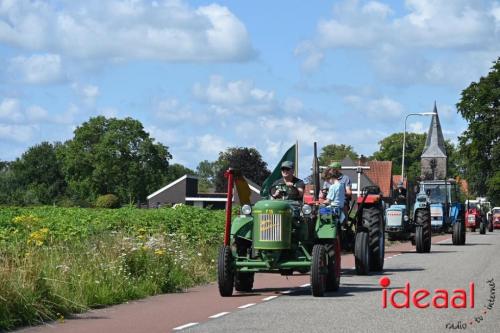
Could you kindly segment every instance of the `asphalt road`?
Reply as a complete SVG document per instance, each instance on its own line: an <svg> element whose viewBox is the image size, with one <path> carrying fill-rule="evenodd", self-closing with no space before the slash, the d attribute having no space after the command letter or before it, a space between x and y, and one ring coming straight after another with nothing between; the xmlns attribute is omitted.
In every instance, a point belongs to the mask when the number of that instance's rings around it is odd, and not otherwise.
<svg viewBox="0 0 500 333"><path fill-rule="evenodd" d="M223 298L219 296L216 284L189 289L184 293L160 295L103 309L96 309L59 323L49 323L41 326L25 328L19 331L24 333L135 332L161 333L174 331L191 332L369 332L435 332L458 331L500 332L500 304L496 304L484 314L484 306L490 297L490 288L485 281L493 279L497 285L500 280L500 230L482 235L468 233L465 246L450 246L451 235L434 236L431 254L417 254L414 247L408 242L394 245L386 249L385 272L366 276L356 276L353 269L354 263L352 254L342 255L342 274L340 290L321 298L313 298L310 294L308 275L287 277L271 274L257 274L254 291ZM411 291L420 288L426 288L434 294L434 289L447 289L452 297L454 289L461 288L468 289L470 281L475 283L475 307L464 309L416 309L413 305L408 309L382 308L382 289L378 281L384 276L391 280L388 291L403 287L409 281ZM456 330L445 327L454 324L466 329Z"/></svg>
<svg viewBox="0 0 500 333"><path fill-rule="evenodd" d="M221 317L181 330L187 332L372 332L444 332L449 331L500 332L500 297L496 296L496 302L491 310L484 308L489 302L492 291L487 281L493 279L497 287L500 282L500 231L483 235L467 233L466 246L452 246L450 238L433 245L430 254L417 254L412 250L393 256L389 252L386 260L384 273L365 276L356 276L352 269L344 269L339 292L329 294L323 298L311 297L309 288L299 288L290 293L245 309L232 312ZM418 288L427 288L432 293L423 302L431 298L436 289L446 289L452 298L455 289L465 289L469 298L469 283L474 282L475 306L464 309L430 307L420 310L410 303L410 308L396 309L391 306L382 309L382 289L378 281L385 276L391 280L389 288L402 288L409 281L411 292ZM395 300L401 303L402 297Z"/></svg>

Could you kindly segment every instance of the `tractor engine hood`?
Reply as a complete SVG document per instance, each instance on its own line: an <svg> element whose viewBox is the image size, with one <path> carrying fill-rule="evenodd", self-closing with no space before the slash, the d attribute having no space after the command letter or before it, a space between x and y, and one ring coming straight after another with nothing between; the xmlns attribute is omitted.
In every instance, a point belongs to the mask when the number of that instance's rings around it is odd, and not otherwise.
<svg viewBox="0 0 500 333"><path fill-rule="evenodd" d="M254 221L253 226L253 246L255 249L268 250L276 250L289 249L291 246L291 235L293 214L293 210L292 206L294 202L286 200L261 200L254 205L253 212Z"/></svg>

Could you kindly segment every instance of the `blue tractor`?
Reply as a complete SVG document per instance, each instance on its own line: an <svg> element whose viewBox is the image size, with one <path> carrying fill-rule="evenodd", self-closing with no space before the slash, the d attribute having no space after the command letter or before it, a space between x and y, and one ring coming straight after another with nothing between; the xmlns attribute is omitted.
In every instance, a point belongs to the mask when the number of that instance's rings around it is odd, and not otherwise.
<svg viewBox="0 0 500 333"><path fill-rule="evenodd" d="M430 213L431 227L433 232L438 232L453 233L452 240L454 245L461 245L465 244L465 208L464 204L460 202L458 187L455 180L452 179L448 180L428 180L420 182L420 195L426 195L430 208Z"/></svg>
<svg viewBox="0 0 500 333"><path fill-rule="evenodd" d="M398 197L393 205L386 209L386 230L389 240L402 239L412 239L412 243L416 245L417 252L421 253L430 252L431 244L431 233L430 204L429 199L425 192L420 192L415 196L411 192L406 195Z"/></svg>

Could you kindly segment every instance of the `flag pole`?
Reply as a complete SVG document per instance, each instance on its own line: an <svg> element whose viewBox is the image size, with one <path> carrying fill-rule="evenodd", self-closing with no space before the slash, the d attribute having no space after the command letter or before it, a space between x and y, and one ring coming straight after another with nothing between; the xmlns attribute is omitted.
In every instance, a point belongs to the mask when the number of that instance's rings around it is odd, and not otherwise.
<svg viewBox="0 0 500 333"><path fill-rule="evenodd" d="M298 140L296 140L295 151L295 164L294 173L295 177L298 177L298 159L299 149Z"/></svg>

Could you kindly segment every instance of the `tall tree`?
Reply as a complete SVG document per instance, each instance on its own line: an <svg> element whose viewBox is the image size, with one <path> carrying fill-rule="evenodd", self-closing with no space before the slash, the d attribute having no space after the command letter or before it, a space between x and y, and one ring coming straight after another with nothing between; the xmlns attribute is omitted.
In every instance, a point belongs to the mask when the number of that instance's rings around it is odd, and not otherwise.
<svg viewBox="0 0 500 333"><path fill-rule="evenodd" d="M166 178L166 182L169 183L187 174L192 175L196 174L194 173L196 172L180 164L176 163L175 164L169 165L168 168L168 174Z"/></svg>
<svg viewBox="0 0 500 333"><path fill-rule="evenodd" d="M463 159L465 177L468 181L471 192L477 195L488 195L495 203L500 204L500 56L493 64L491 70L486 77L481 77L479 82L472 82L467 88L463 90L461 99L457 105L457 110L468 123L468 127L459 138L460 155Z"/></svg>
<svg viewBox="0 0 500 333"><path fill-rule="evenodd" d="M413 180L421 174L420 165L420 159L425 144L426 134L408 133L406 134L405 163L405 174L408 179ZM371 158L378 160L389 160L393 162L393 174L401 174L403 133L393 133L379 142L380 147L378 151L373 154Z"/></svg>
<svg viewBox="0 0 500 333"><path fill-rule="evenodd" d="M66 142L63 148L59 152L70 193L77 199L93 202L98 195L110 193L118 195L121 201L132 203L138 200L145 200L146 196L164 183L168 173L168 161L172 158L167 147L154 141L144 129L140 122L131 118L119 119L99 116L90 119L75 130L73 139Z"/></svg>
<svg viewBox="0 0 500 333"><path fill-rule="evenodd" d="M217 161L216 161L218 169L215 180L215 187L217 192L227 192L227 182L224 176L224 172L230 167L241 170L244 176L257 184L261 185L266 178L271 174L267 167L267 163L263 161L259 152L255 148L237 147L232 148L228 148L225 152L221 152Z"/></svg>
<svg viewBox="0 0 500 333"><path fill-rule="evenodd" d="M358 153L356 153L351 145L338 144L330 144L323 147L319 157L319 161L320 165L327 165L334 161L341 161L347 156L354 160L358 159Z"/></svg>
<svg viewBox="0 0 500 333"><path fill-rule="evenodd" d="M215 188L215 181L217 173L220 168L218 165L218 161L209 162L208 160L204 160L199 163L196 169L196 172L199 178L198 189L201 192L207 192Z"/></svg>
<svg viewBox="0 0 500 333"><path fill-rule="evenodd" d="M59 143L53 144L47 142L43 142L30 148L19 158L10 164L10 168L16 188L12 197L13 203L24 204L50 204L63 195L66 187L66 183L62 171L61 165L56 155L56 151L61 148Z"/></svg>

